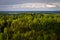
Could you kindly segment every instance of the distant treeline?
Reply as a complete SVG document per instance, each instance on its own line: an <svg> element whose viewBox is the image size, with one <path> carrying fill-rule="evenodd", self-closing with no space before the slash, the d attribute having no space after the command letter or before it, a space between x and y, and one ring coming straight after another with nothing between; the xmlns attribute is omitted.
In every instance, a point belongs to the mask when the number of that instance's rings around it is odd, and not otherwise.
<svg viewBox="0 0 60 40"><path fill-rule="evenodd" d="M60 14L40 14L34 13L36 14L32 13L27 13L25 14L24 12L23 14L15 15L5 15L1 14L3 15L0 14L0 40L60 40Z"/></svg>
<svg viewBox="0 0 60 40"><path fill-rule="evenodd" d="M33 13L43 14L47 13L45 14L60 14L60 11L0 11L0 14L19 14L24 13L22 14L28 13L26 14Z"/></svg>

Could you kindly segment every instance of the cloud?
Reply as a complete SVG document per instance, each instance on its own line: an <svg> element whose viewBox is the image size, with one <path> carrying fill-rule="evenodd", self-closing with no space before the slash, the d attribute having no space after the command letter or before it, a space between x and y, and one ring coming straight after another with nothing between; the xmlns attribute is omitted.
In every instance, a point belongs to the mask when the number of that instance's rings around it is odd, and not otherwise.
<svg viewBox="0 0 60 40"><path fill-rule="evenodd" d="M51 8L56 7L58 6L54 5L43 3L27 3L23 4L20 4L12 5L12 8L29 8L27 9L36 8Z"/></svg>
<svg viewBox="0 0 60 40"><path fill-rule="evenodd" d="M56 10L55 8L57 8L60 9L60 6L58 3L53 3L49 4L45 3L24 3L22 4L9 5L0 5L0 10L18 10L22 9L20 10L25 9L25 10L28 9L45 9L43 10L47 9L51 9ZM58 8L58 7L59 7L59 8Z"/></svg>
<svg viewBox="0 0 60 40"><path fill-rule="evenodd" d="M12 5L17 4L28 3L51 3L60 2L60 0L0 0L0 5Z"/></svg>
<svg viewBox="0 0 60 40"><path fill-rule="evenodd" d="M59 7L60 7L60 2L55 2L57 3L51 3L53 4Z"/></svg>
<svg viewBox="0 0 60 40"><path fill-rule="evenodd" d="M23 3L25 4L20 4L12 5L13 8L45 8L44 4L38 3Z"/></svg>
<svg viewBox="0 0 60 40"><path fill-rule="evenodd" d="M46 7L51 8L56 7L58 6L54 5L47 4Z"/></svg>

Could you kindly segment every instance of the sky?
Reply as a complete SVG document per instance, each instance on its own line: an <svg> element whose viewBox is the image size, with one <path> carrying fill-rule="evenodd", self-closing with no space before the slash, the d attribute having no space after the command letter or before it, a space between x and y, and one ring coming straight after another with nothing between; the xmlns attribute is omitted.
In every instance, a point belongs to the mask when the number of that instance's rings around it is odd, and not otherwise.
<svg viewBox="0 0 60 40"><path fill-rule="evenodd" d="M60 11L60 0L0 0L0 11Z"/></svg>

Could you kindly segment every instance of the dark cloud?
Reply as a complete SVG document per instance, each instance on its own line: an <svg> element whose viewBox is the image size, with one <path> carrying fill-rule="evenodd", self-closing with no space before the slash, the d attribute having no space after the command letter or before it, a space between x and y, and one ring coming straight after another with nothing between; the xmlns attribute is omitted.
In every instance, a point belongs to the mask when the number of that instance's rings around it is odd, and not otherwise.
<svg viewBox="0 0 60 40"><path fill-rule="evenodd" d="M7 5L11 4L9 5L16 4L27 3L49 3L60 2L60 0L0 0L0 5Z"/></svg>

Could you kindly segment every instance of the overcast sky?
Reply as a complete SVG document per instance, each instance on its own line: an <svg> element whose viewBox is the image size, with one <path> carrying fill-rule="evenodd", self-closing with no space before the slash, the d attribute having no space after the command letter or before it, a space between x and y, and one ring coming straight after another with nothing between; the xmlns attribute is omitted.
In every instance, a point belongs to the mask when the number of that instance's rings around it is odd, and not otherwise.
<svg viewBox="0 0 60 40"><path fill-rule="evenodd" d="M0 0L0 11L33 11L31 10L36 11L60 11L60 0Z"/></svg>

